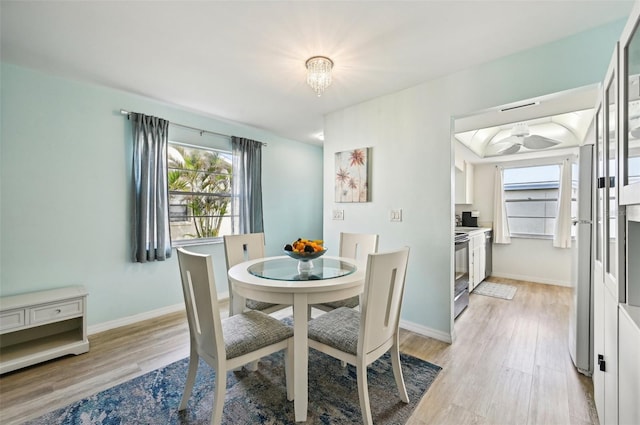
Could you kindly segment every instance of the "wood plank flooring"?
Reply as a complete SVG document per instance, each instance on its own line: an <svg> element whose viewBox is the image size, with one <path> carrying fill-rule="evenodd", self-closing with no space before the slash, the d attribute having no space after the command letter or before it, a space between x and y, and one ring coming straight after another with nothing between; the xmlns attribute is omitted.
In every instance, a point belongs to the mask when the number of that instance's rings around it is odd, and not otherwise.
<svg viewBox="0 0 640 425"><path fill-rule="evenodd" d="M570 289L562 287L494 278L490 280L518 286L516 296L510 301L472 294L469 308L455 321L456 341L451 345L406 331L401 334L401 351L440 365L443 369L412 415L408 425L445 424L542 424L575 425L598 424L591 379L576 372L568 353L567 341ZM7 425L20 423L188 356L188 329L184 313L176 313L90 336L91 352L78 356L70 356L3 375L0 379L0 423Z"/></svg>

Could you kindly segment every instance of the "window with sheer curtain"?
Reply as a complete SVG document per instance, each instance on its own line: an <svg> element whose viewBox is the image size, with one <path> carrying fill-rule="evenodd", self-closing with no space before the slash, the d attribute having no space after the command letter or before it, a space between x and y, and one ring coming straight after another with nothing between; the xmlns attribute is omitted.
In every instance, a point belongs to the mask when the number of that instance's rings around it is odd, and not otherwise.
<svg viewBox="0 0 640 425"><path fill-rule="evenodd" d="M506 213L511 236L539 238L553 238L556 218L558 211L558 202L560 179L560 164L538 166L504 168L504 189ZM571 209L573 218L577 213L577 168L574 164L572 168L572 196ZM572 226L572 237L575 230L575 226Z"/></svg>

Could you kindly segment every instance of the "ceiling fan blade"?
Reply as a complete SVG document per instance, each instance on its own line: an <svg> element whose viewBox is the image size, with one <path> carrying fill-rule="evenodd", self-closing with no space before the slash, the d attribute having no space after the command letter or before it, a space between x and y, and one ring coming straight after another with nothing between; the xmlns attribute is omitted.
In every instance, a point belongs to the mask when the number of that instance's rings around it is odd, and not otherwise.
<svg viewBox="0 0 640 425"><path fill-rule="evenodd" d="M508 136L498 140L493 140L492 139L488 146L494 146L506 144L510 145L517 144L522 144L522 138L520 137L510 135Z"/></svg>
<svg viewBox="0 0 640 425"><path fill-rule="evenodd" d="M515 143L510 141L503 141L491 144L488 147L486 155L488 156L492 156L510 154L518 152L522 145L518 142ZM504 140L512 139L508 138Z"/></svg>
<svg viewBox="0 0 640 425"><path fill-rule="evenodd" d="M499 154L504 155L505 155L513 154L519 151L522 145L520 144L514 144L509 147L507 147L499 151Z"/></svg>
<svg viewBox="0 0 640 425"><path fill-rule="evenodd" d="M562 142L555 140L547 138L542 136L536 135L531 135L524 138L523 143L526 148L531 149L543 149L555 146Z"/></svg>

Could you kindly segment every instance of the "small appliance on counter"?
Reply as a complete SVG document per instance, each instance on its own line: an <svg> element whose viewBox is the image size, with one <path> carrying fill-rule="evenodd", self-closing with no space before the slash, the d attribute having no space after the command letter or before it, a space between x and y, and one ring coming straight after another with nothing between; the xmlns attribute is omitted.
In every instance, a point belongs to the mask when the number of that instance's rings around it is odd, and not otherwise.
<svg viewBox="0 0 640 425"><path fill-rule="evenodd" d="M462 226L465 227L478 227L478 223L479 211L475 210L473 211L463 211L462 214Z"/></svg>

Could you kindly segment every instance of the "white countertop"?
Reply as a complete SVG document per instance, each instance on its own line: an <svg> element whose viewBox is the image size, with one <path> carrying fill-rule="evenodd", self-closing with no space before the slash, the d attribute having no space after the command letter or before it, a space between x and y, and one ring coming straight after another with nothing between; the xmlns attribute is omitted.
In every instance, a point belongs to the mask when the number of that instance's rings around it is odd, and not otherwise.
<svg viewBox="0 0 640 425"><path fill-rule="evenodd" d="M487 232L492 230L492 228L484 227L455 227L455 231L458 232L464 232L469 234L470 235Z"/></svg>

